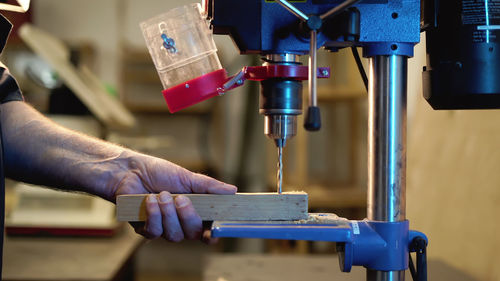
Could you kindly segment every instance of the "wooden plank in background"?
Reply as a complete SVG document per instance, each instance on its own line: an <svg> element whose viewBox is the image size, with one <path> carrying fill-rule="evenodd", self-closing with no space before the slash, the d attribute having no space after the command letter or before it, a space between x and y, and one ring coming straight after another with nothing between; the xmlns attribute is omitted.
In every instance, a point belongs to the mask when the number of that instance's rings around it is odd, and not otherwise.
<svg viewBox="0 0 500 281"><path fill-rule="evenodd" d="M65 83L74 93L89 109L98 119L107 125L128 128L133 127L135 123L135 118L119 101L114 99L107 94L103 85L88 69L78 70L70 63L70 50L62 41L48 33L30 24L26 23L19 30L19 35L28 46L38 55L50 64L57 72L60 77Z"/></svg>
<svg viewBox="0 0 500 281"><path fill-rule="evenodd" d="M272 193L238 193L234 195L194 194L182 194L189 197L198 213L203 221L222 220L295 220L306 219L308 216L308 195L304 192L287 192L282 194ZM126 195L118 196L117 201L117 219L120 221L144 221L146 217L145 210L145 200L148 194L139 194L137 195ZM177 193L172 196L178 196Z"/></svg>

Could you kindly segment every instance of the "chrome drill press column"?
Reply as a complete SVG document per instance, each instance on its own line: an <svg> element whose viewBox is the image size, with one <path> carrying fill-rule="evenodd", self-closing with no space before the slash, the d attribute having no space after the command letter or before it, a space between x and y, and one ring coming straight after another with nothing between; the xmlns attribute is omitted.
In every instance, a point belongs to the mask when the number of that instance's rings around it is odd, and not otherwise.
<svg viewBox="0 0 500 281"><path fill-rule="evenodd" d="M405 221L406 195L405 191L406 177L406 106L407 84L407 57L392 55L390 56L376 56L370 59L369 96L368 151L368 201L367 216L369 220L392 222ZM404 271L383 271L367 270L367 281L404 281Z"/></svg>

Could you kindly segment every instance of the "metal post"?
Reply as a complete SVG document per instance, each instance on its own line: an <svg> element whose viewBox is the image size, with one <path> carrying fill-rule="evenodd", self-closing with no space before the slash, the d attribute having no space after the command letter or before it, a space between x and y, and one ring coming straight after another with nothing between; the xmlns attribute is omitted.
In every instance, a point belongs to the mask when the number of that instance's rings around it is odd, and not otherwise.
<svg viewBox="0 0 500 281"><path fill-rule="evenodd" d="M369 97L368 154L368 201L367 216L369 220L379 221L396 222L405 220L406 198L405 188L406 180L406 106L407 84L407 57L394 55L388 56L377 56L370 58ZM404 271L394 271L390 272L367 270L367 280L374 281L404 281Z"/></svg>
<svg viewBox="0 0 500 281"><path fill-rule="evenodd" d="M317 33L315 29L310 32L310 46L308 70L308 75L309 77L308 82L309 100L309 104L308 102L309 107L317 107Z"/></svg>

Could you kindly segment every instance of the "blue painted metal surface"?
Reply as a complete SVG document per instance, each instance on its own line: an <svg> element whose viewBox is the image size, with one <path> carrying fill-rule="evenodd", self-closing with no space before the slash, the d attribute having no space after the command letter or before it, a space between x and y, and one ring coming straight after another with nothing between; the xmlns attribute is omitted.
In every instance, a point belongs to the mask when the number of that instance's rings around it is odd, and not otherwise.
<svg viewBox="0 0 500 281"><path fill-rule="evenodd" d="M420 0L390 0L385 4L363 5L357 6L361 14L361 27L360 42L368 43L387 42L415 43L419 42L420 34Z"/></svg>
<svg viewBox="0 0 500 281"><path fill-rule="evenodd" d="M381 222L367 221L366 223L369 228L379 236L377 237L384 241L384 244L382 248L373 248L373 245L380 245L374 243L372 238L367 235L359 235L357 241L353 242L354 255L353 264L367 267L374 270L391 271L404 270L408 268L409 248L409 243L410 243L408 234L409 228L409 221L397 222ZM368 253L371 258L365 258Z"/></svg>
<svg viewBox="0 0 500 281"><path fill-rule="evenodd" d="M284 53L307 54L309 50L309 38L298 32L300 25L300 20L275 2L260 0L237 1L231 0L212 0L213 9L211 11L212 23L215 34L230 34L243 54L250 53L268 54L273 53ZM353 6L360 11L359 24L359 39L347 39L339 33L338 22L327 18L323 23L323 27L318 34L318 47L327 46L334 48L341 48L354 45L366 47L373 51L364 54L386 55L397 54L411 56L414 49L403 46L397 50L389 48L394 44L408 44L412 46L420 40L420 0L364 0ZM309 0L304 2L294 2L293 5L306 14L312 14L319 15L338 5L340 1ZM379 46L373 50L374 44Z"/></svg>
<svg viewBox="0 0 500 281"><path fill-rule="evenodd" d="M273 239L300 240L317 241L346 242L352 242L352 231L348 220L340 218L334 215L326 214L314 214L310 221L294 221L286 222L275 221L271 222L249 221L215 221L212 226L212 237L219 237L252 238Z"/></svg>
<svg viewBox="0 0 500 281"><path fill-rule="evenodd" d="M377 43L368 43L364 44L363 49L363 57L372 57L380 55L398 55L410 57L413 57L414 53L414 43L386 42L381 42Z"/></svg>
<svg viewBox="0 0 500 281"><path fill-rule="evenodd" d="M340 265L342 271L349 272L353 266L362 266L374 270L389 271L406 270L408 267L409 245L415 236L420 236L426 238L424 234L416 231L409 231L409 222L378 222L365 220L359 221L340 218L333 214L310 214L310 219L299 221L275 221L271 222L261 221L215 221L212 226L212 237L221 237L252 238L296 240L323 241L337 242L340 250Z"/></svg>
<svg viewBox="0 0 500 281"><path fill-rule="evenodd" d="M427 245L428 245L429 241L428 242L428 237L423 233L419 231L411 230L409 232L409 240L410 242L414 240L417 237L421 237L425 240Z"/></svg>

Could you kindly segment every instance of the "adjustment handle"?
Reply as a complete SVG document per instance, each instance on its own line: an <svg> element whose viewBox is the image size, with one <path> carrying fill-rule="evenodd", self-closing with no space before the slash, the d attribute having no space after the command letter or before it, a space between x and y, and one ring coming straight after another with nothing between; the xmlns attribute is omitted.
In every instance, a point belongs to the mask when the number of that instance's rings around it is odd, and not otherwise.
<svg viewBox="0 0 500 281"><path fill-rule="evenodd" d="M320 130L321 126L321 121L320 108L316 106L309 106L306 114L304 124L304 128L309 131L316 131Z"/></svg>

